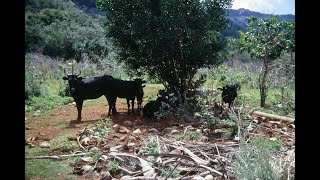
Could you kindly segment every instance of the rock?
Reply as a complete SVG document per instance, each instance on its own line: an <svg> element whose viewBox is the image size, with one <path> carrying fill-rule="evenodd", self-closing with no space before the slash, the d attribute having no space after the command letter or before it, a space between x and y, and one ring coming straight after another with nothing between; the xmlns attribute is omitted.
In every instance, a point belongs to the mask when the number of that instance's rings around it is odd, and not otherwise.
<svg viewBox="0 0 320 180"><path fill-rule="evenodd" d="M80 143L84 145L88 145L88 141L90 141L90 138L88 137L83 138L85 139L80 140Z"/></svg>
<svg viewBox="0 0 320 180"><path fill-rule="evenodd" d="M46 141L44 143L43 141L40 145L41 148L50 148L50 144Z"/></svg>
<svg viewBox="0 0 320 180"><path fill-rule="evenodd" d="M151 128L150 130L149 128L149 133L159 133L159 131L155 128Z"/></svg>
<svg viewBox="0 0 320 180"><path fill-rule="evenodd" d="M275 141L278 139L275 137L271 138L268 140Z"/></svg>
<svg viewBox="0 0 320 180"><path fill-rule="evenodd" d="M141 130L139 129L137 129L133 131L133 134L137 135L142 134Z"/></svg>
<svg viewBox="0 0 320 180"><path fill-rule="evenodd" d="M195 129L195 128L190 125L186 126L188 127L184 127L187 128L188 130L192 130L191 131Z"/></svg>
<svg viewBox="0 0 320 180"><path fill-rule="evenodd" d="M190 180L205 180L202 176L196 175Z"/></svg>
<svg viewBox="0 0 320 180"><path fill-rule="evenodd" d="M174 129L169 127L167 128L166 128L163 130L164 134L168 134L169 133Z"/></svg>
<svg viewBox="0 0 320 180"><path fill-rule="evenodd" d="M203 179L208 180L214 180L214 177L212 175L208 175Z"/></svg>
<svg viewBox="0 0 320 180"><path fill-rule="evenodd" d="M133 126L133 123L130 121L125 121L123 124L124 126L131 127Z"/></svg>
<svg viewBox="0 0 320 180"><path fill-rule="evenodd" d="M132 147L136 145L136 144L132 142L127 144L128 147Z"/></svg>
<svg viewBox="0 0 320 180"><path fill-rule="evenodd" d="M84 162L90 163L94 162L94 159L93 158L89 156L90 157L83 157L80 159Z"/></svg>
<svg viewBox="0 0 320 180"><path fill-rule="evenodd" d="M288 131L287 127L283 127L282 130L286 132Z"/></svg>
<svg viewBox="0 0 320 180"><path fill-rule="evenodd" d="M181 132L178 130L173 129L170 133L171 135L175 134L179 134Z"/></svg>
<svg viewBox="0 0 320 180"><path fill-rule="evenodd" d="M294 124L291 124L288 126L292 128L295 129L295 125Z"/></svg>
<svg viewBox="0 0 320 180"><path fill-rule="evenodd" d="M119 141L123 141L128 137L126 135L121 137L120 136Z"/></svg>
<svg viewBox="0 0 320 180"><path fill-rule="evenodd" d="M96 152L100 150L98 147L93 147L88 151L95 152Z"/></svg>
<svg viewBox="0 0 320 180"><path fill-rule="evenodd" d="M93 167L90 165L84 165L81 169L83 170L83 174L85 174L91 171L92 169L93 171Z"/></svg>

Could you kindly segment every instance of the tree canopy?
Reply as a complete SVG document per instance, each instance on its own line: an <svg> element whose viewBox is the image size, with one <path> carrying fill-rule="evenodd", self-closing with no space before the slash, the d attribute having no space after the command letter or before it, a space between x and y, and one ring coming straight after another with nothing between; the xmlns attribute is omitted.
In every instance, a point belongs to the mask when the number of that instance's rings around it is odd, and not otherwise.
<svg viewBox="0 0 320 180"><path fill-rule="evenodd" d="M226 42L220 32L225 28L228 21L226 17L226 9L231 7L231 0L207 0L201 1L179 0L124 0L120 1L116 0L98 0L97 3L107 13L106 28L106 36L111 39L113 43L118 49L118 60L125 63L128 69L137 72L147 72L150 76L157 77L170 89L174 89L178 93L186 93L186 89L191 87L193 83L193 78L198 69L209 65L221 63L221 57L220 52L224 49ZM184 101L183 95L181 100Z"/></svg>

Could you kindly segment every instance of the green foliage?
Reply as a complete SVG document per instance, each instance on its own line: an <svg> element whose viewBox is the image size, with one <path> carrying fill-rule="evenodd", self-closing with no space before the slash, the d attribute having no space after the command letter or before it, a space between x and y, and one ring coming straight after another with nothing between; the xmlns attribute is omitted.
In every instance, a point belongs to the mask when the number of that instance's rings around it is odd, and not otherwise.
<svg viewBox="0 0 320 180"><path fill-rule="evenodd" d="M267 58L273 60L280 56L280 53L285 50L295 51L295 22L293 21L287 22L289 21L278 21L275 16L267 17L269 18L260 19L254 16L247 19L248 25L246 33L241 32L241 38L238 42L238 45L241 51L247 50L252 57L262 58L261 59Z"/></svg>
<svg viewBox="0 0 320 180"><path fill-rule="evenodd" d="M206 127L213 128L218 124L219 120L219 118L214 115L216 115L214 111L212 109L214 102L217 102L216 98L218 97L212 96L201 95L197 97L196 98L196 112L194 113L194 117L196 118L200 118L200 119Z"/></svg>
<svg viewBox="0 0 320 180"><path fill-rule="evenodd" d="M68 152L72 150L76 147L74 143L72 142L64 142L61 146L63 152Z"/></svg>
<svg viewBox="0 0 320 180"><path fill-rule="evenodd" d="M179 176L179 172L175 170L174 171L173 169L174 167L170 164L164 167L165 168L160 169L161 173L160 175L161 177L172 178L177 178ZM173 172L172 173L169 177L169 173L173 170Z"/></svg>
<svg viewBox="0 0 320 180"><path fill-rule="evenodd" d="M122 1L112 0L97 0L99 6L107 12L107 30L106 35L112 39L113 43L119 50L118 60L126 65L127 68L139 74L146 72L151 77L158 77L163 82L168 83L168 89L177 89L182 92L193 84L192 79L198 68L213 64L217 64L221 63L221 57L219 53L225 46L225 41L219 32L224 28L227 21L225 9L231 6L231 1L219 1L219 3L207 0L205 1L193 1L190 3L184 3L180 0L152 1L138 1L126 0Z"/></svg>
<svg viewBox="0 0 320 180"><path fill-rule="evenodd" d="M233 165L234 166L235 174L238 179L269 179L274 180L279 178L277 174L273 168L271 161L273 160L271 157L272 153L271 149L278 148L278 144L271 143L267 140L261 139L252 139L251 143L247 144L241 148L239 152L236 154L236 158Z"/></svg>
<svg viewBox="0 0 320 180"><path fill-rule="evenodd" d="M198 140L200 138L201 134L201 133L194 131L190 131L192 132L188 132L185 134L185 138L192 140Z"/></svg>
<svg viewBox="0 0 320 180"><path fill-rule="evenodd" d="M107 167L108 171L111 173L116 173L119 169L119 163L115 160L111 161L110 161Z"/></svg>
<svg viewBox="0 0 320 180"><path fill-rule="evenodd" d="M145 140L145 146L142 146L139 151L139 152L149 154L157 153L158 149L158 146L157 141L155 136L148 136Z"/></svg>
<svg viewBox="0 0 320 180"><path fill-rule="evenodd" d="M91 60L96 62L97 61L107 54L107 46L104 34L102 19L98 16L94 18L84 13L76 7L70 0L64 1L55 1L57 5L43 2L43 6L38 6L41 1L33 0L28 4L25 16L25 43L27 52L38 51L43 52L44 55L48 55L52 57L58 57L67 59L74 58L80 59L86 56ZM38 11L31 11L31 9L35 9Z"/></svg>

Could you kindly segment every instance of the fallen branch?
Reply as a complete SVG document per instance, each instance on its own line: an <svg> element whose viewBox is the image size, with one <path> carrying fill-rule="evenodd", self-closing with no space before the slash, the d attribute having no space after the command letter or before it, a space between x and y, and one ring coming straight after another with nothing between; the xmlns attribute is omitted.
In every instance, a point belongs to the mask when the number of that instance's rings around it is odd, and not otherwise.
<svg viewBox="0 0 320 180"><path fill-rule="evenodd" d="M80 136L78 136L77 139L78 144L81 149L86 150L81 144L80 141Z"/></svg>
<svg viewBox="0 0 320 180"><path fill-rule="evenodd" d="M257 111L253 111L255 112L251 112L255 115L265 117L274 119L279 120L285 121L288 122L294 122L295 120L295 119L288 117L276 115L271 114Z"/></svg>
<svg viewBox="0 0 320 180"><path fill-rule="evenodd" d="M223 173L220 172L214 169L204 165L199 165L199 166L208 170L217 174L221 176L223 176Z"/></svg>
<svg viewBox="0 0 320 180"><path fill-rule="evenodd" d="M123 156L132 157L138 159L140 162L144 173L144 177L152 177L154 174L154 168L151 167L148 162L141 158L133 155L124 153L120 153L110 152L109 155L112 156Z"/></svg>
<svg viewBox="0 0 320 180"><path fill-rule="evenodd" d="M173 172L180 163L179 161L170 172L166 177L165 180L167 180L167 178L171 176Z"/></svg>
<svg viewBox="0 0 320 180"><path fill-rule="evenodd" d="M61 158L70 157L79 156L83 156L87 154L85 153L81 153L77 154L74 154L64 155L48 156L39 156L29 157L25 157L25 159L53 159L60 160Z"/></svg>
<svg viewBox="0 0 320 180"><path fill-rule="evenodd" d="M175 148L183 151L189 155L190 157L191 155L192 160L199 164L201 164L205 165L209 164L209 161L204 160L200 158L193 153L188 149L183 147L179 147L171 145L171 146Z"/></svg>

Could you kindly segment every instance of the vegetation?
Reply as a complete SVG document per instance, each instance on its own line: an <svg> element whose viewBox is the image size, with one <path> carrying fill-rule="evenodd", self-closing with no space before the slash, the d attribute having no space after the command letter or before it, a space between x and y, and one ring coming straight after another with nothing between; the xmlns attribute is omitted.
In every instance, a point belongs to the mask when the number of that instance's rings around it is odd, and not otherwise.
<svg viewBox="0 0 320 180"><path fill-rule="evenodd" d="M28 0L25 6L25 111L27 115L38 115L43 113L47 117L52 116L47 112L55 107L66 105L73 102L67 82L62 80L63 70L69 71L72 65L76 71L81 70L83 78L107 74L120 79L129 79L140 77L148 81L144 90L144 104L151 100L155 100L158 90L163 89L174 90L179 99L180 107L174 107L164 104L156 114L158 119L174 116L188 123L198 119L202 123L199 129L206 128L213 131L219 128L221 124L227 126L226 131L231 135L221 141L241 135L252 122L247 121L241 122L231 111L225 116L220 114L221 93L215 89L224 85L237 83L241 85L235 105L235 112L256 110L295 118L295 24L291 16L270 16L241 9L226 11L231 5L231 0L182 1L178 0L133 1L99 0L97 6L95 0ZM238 179L284 179L285 173L293 166L289 162L285 171L283 166L280 173L275 171L276 163L274 155L280 152L283 148L282 136L277 136L272 141L267 138L255 139L250 136L249 143L241 146L239 151L235 155L233 171ZM63 161L41 160L25 160L25 179L78 179L69 163L79 161L81 157L71 157ZM78 147L77 142L68 140L68 136L75 136L68 128L50 141L51 148L60 148L62 153L67 154ZM107 138L112 130L112 119L102 120L88 126L93 129L98 143ZM139 147L139 153L154 154L166 147L158 143L160 137L148 136ZM209 131L188 131L169 136L180 140L208 141L202 136ZM161 177L172 178L179 177L178 169L169 164L163 167L158 167ZM39 124L64 128L69 125L70 121L46 121L46 118L39 118ZM25 147L25 156L48 155L48 151L37 146L33 148ZM121 164L111 160L104 169L116 175ZM202 94L187 99L186 92L188 88L205 90ZM106 104L106 99L102 97L94 100L86 101L86 105L99 104ZM86 154L96 160L102 156L102 150ZM156 156L148 156L149 162L156 164ZM292 129L286 128L286 134L290 134ZM26 117L26 127L31 124ZM116 101L125 103L124 98ZM248 17L248 27L244 21ZM280 127L272 128L280 131ZM240 119L245 118L242 113Z"/></svg>
<svg viewBox="0 0 320 180"><path fill-rule="evenodd" d="M275 16L263 19L259 19L254 16L247 19L248 23L247 32L245 33L241 32L241 39L237 42L241 52L242 51L247 50L252 57L263 59L263 64L261 73L259 75L259 85L261 101L261 107L265 107L265 102L267 95L267 76L269 71L269 67L272 61L280 56L283 50L287 50L291 52L295 52L295 22L293 21L290 22L284 21L279 22Z"/></svg>
<svg viewBox="0 0 320 180"><path fill-rule="evenodd" d="M225 26L227 22L226 13L226 9L231 7L231 1L183 1L179 0L169 1L134 1L98 0L98 5L107 12L106 29L106 36L112 39L113 44L118 48L118 60L125 63L127 68L136 73L147 72L149 76L159 78L166 88L176 91L179 103L186 103L186 97L187 89L192 88L195 82L194 76L199 68L221 63L221 56L220 51L222 51L226 43L220 32Z"/></svg>
<svg viewBox="0 0 320 180"><path fill-rule="evenodd" d="M276 170L274 164L272 157L272 151L280 147L274 143L269 141L271 140L267 140L260 138L255 138L251 142L240 149L240 150L236 155L236 159L234 163L234 168L236 171L235 173L238 179L281 179L280 174L278 174Z"/></svg>

